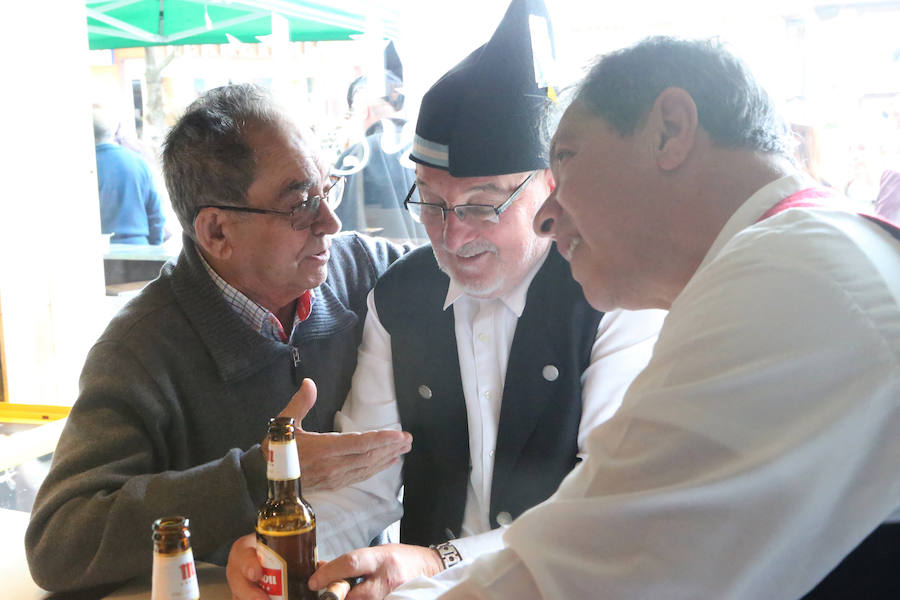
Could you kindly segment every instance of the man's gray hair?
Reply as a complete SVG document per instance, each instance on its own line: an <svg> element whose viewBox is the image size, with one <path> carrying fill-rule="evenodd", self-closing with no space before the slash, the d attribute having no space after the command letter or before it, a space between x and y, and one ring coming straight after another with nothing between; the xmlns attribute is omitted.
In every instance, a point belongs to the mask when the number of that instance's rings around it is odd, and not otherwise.
<svg viewBox="0 0 900 600"><path fill-rule="evenodd" d="M699 122L715 143L725 148L737 148L789 155L789 130L786 123L777 112L770 98L742 61L728 51L717 40L682 40L666 37L651 37L633 46L601 57L581 83L575 100L587 108L591 113L604 119L622 136L631 135L649 113L658 95L668 87L680 88L689 93L697 106Z"/></svg>
<svg viewBox="0 0 900 600"><path fill-rule="evenodd" d="M95 106L92 110L92 116L95 145L114 138L118 126L117 122L107 111L102 108Z"/></svg>
<svg viewBox="0 0 900 600"><path fill-rule="evenodd" d="M198 207L206 204L245 205L247 201L247 192L254 179L256 163L254 152L245 135L248 128L284 122L285 114L275 103L269 93L261 87L249 83L219 87L208 91L191 104L166 137L162 154L164 175L171 202L183 229L191 238L195 238L194 221Z"/></svg>

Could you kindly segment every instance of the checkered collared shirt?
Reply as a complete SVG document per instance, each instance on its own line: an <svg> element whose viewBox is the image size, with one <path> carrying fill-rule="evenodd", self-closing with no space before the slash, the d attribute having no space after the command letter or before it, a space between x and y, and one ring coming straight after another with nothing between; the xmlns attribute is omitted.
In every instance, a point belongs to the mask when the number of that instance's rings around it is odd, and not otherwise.
<svg viewBox="0 0 900 600"><path fill-rule="evenodd" d="M201 253L201 261L215 284L220 290L226 302L247 324L261 335L274 341L288 342L289 338L277 317L270 311L255 302L224 280L207 262ZM311 313L314 296L309 289L298 298L296 311L292 328L307 318Z"/></svg>

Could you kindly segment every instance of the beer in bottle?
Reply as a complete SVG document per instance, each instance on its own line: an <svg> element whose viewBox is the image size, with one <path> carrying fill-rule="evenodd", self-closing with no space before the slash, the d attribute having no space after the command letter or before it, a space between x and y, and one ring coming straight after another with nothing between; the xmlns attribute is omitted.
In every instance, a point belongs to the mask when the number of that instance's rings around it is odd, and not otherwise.
<svg viewBox="0 0 900 600"><path fill-rule="evenodd" d="M197 600L199 596L199 589L190 542L189 519L181 516L158 518L152 525L152 536L154 547L151 600Z"/></svg>
<svg viewBox="0 0 900 600"><path fill-rule="evenodd" d="M264 573L260 585L272 600L317 600L317 593L308 589L308 579L316 569L317 559L315 515L310 505L302 498L300 463L294 435L295 428L293 418L280 417L269 420L267 462L268 493L266 502L259 509L256 529L257 537L257 553Z"/></svg>

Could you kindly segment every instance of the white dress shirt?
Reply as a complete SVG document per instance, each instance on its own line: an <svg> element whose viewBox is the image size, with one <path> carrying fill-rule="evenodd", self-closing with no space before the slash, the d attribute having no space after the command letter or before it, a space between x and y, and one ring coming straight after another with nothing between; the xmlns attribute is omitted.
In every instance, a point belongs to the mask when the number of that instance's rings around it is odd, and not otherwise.
<svg viewBox="0 0 900 600"><path fill-rule="evenodd" d="M467 413L471 465L461 538L453 541L465 561L471 560L484 552L501 548L502 529L492 529L489 516L494 454L506 368L517 323L524 309L528 288L545 259L545 255L514 290L500 298L488 300L472 298L451 281L443 309L453 310L460 370ZM583 408L578 437L579 455L583 457L583 445L590 429L609 418L618 408L629 384L646 365L666 311L610 311L601 318L591 355L591 363L582 375ZM331 557L368 544L370 540L402 515L402 506L397 496L401 485L401 467L398 463L367 481L338 491L311 493L308 498L318 514L320 554ZM400 429L400 421L395 398L390 336L380 322L371 292L362 343L350 393L342 410L335 418L338 431L356 431L387 428Z"/></svg>
<svg viewBox="0 0 900 600"><path fill-rule="evenodd" d="M391 599L432 598L464 579L440 598L623 598L795 600L810 590L880 523L897 519L900 493L900 246L888 233L864 219L841 211L793 209L756 223L767 208L809 184L793 177L774 181L754 194L729 220L691 280L673 304L649 364L629 390L617 415L589 435L587 460L569 476L551 499L525 513L505 531L505 550L434 580L420 578L396 590Z"/></svg>

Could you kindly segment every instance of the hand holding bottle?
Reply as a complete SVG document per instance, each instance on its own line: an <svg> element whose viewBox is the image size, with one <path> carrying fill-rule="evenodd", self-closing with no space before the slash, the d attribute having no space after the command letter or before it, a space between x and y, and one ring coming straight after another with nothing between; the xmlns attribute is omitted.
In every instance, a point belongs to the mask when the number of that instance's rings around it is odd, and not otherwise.
<svg viewBox="0 0 900 600"><path fill-rule="evenodd" d="M262 568L257 557L256 548L256 534L248 534L237 539L233 545L229 554L226 570L227 581L234 600L269 600L268 595L258 586L263 574ZM344 600L351 586L345 579L328 585L320 596L320 600ZM333 597L324 596L329 592L334 593ZM318 566L325 564L320 562Z"/></svg>

